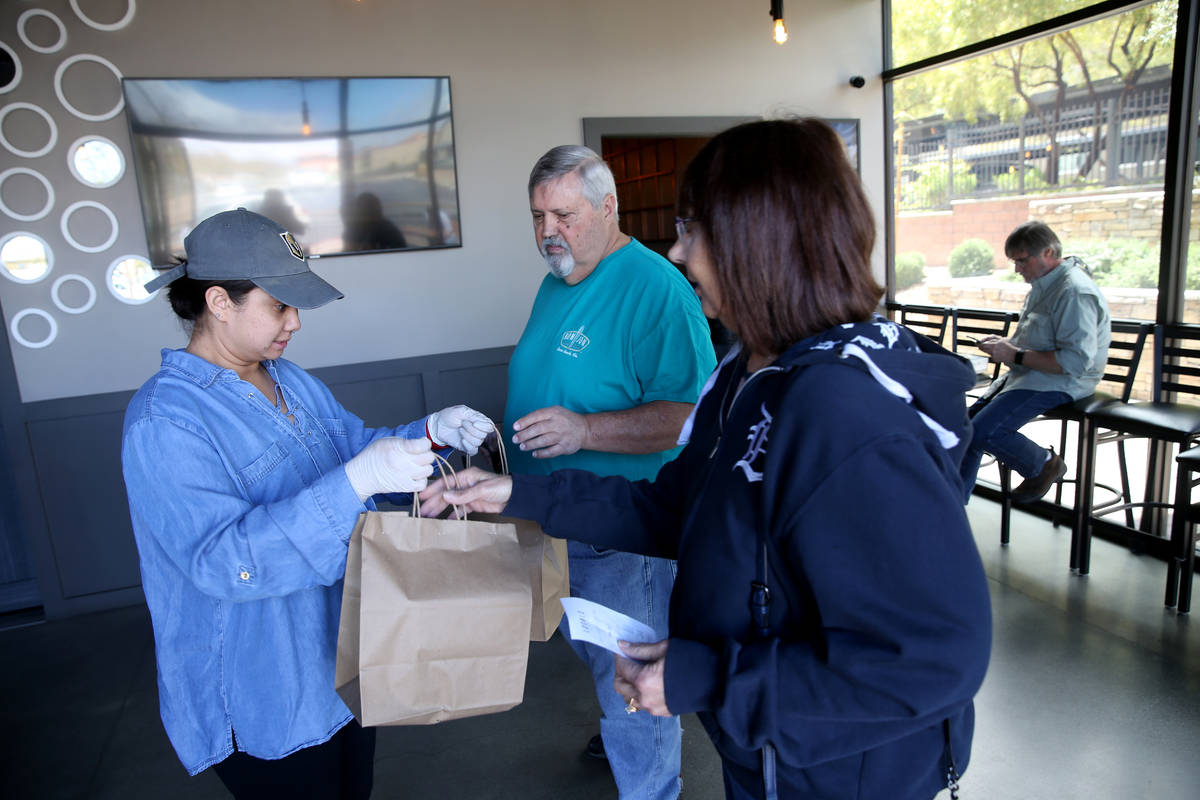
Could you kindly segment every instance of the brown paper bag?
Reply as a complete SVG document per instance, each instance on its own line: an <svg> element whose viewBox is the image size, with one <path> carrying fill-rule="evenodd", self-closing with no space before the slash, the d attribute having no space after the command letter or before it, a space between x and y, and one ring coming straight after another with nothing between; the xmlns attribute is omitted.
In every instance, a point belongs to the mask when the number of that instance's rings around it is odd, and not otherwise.
<svg viewBox="0 0 1200 800"><path fill-rule="evenodd" d="M404 512L368 512L361 515L349 547L338 642L335 689L363 726L425 724L506 710L522 702L527 662L531 591L513 525L482 521L424 519Z"/></svg>
<svg viewBox="0 0 1200 800"><path fill-rule="evenodd" d="M551 537L544 533L537 522L498 515L472 513L470 519L505 524L512 524L515 528L532 593L532 609L529 634L530 641L544 642L549 640L557 628L563 615L561 599L570 596L570 584L566 540Z"/></svg>
<svg viewBox="0 0 1200 800"><path fill-rule="evenodd" d="M539 524L533 521L488 514L472 514L471 519L511 524L515 526L524 562L528 571L532 594L532 609L530 625L530 641L544 642L549 640L559 625L564 612L560 600L570 596L570 584L566 541L548 536L542 530ZM496 453L501 474L509 474L506 452L501 431L495 427Z"/></svg>

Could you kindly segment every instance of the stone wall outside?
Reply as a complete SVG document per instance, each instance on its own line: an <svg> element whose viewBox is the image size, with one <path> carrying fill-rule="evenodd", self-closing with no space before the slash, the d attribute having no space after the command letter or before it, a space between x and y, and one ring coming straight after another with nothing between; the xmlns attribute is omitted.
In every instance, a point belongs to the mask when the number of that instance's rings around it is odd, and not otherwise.
<svg viewBox="0 0 1200 800"><path fill-rule="evenodd" d="M1009 232L1019 224L1030 219L1039 219L1055 230L1069 253L1071 240L1118 238L1135 238L1156 241L1160 240L1163 205L1163 190L1134 192L1124 191L954 201L950 211L932 212L903 212L897 215L895 229L896 253L915 251L923 253L927 265L946 266L951 251L966 239L979 238L989 242L996 254L996 269L1008 268L1002 246ZM1193 213L1189 241L1200 242L1200 213ZM1200 200L1200 192L1193 191L1193 206Z"/></svg>

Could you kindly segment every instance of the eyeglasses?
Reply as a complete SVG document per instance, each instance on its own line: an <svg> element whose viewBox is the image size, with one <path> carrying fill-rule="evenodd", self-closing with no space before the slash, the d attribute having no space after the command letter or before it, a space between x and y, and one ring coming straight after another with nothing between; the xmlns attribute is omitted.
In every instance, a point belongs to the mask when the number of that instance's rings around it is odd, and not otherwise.
<svg viewBox="0 0 1200 800"><path fill-rule="evenodd" d="M1034 256L1029 255L1017 258L1010 258L1009 260L1015 265L1023 265L1030 260Z"/></svg>
<svg viewBox="0 0 1200 800"><path fill-rule="evenodd" d="M674 218L675 228L677 235L677 239L682 240L687 239L687 224L698 221L697 218L685 217L677 217Z"/></svg>

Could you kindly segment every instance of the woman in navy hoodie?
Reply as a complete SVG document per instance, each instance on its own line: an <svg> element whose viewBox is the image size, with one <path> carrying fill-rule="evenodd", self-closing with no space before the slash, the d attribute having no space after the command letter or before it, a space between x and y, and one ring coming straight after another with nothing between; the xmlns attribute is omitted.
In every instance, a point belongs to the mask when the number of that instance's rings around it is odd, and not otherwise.
<svg viewBox="0 0 1200 800"><path fill-rule="evenodd" d="M652 482L605 478L575 470L500 478L474 469L460 474L461 491L433 483L422 495L425 513L437 513L447 501L539 521L548 534L679 561L671 602L669 639L625 646L614 685L630 705L655 715L697 713L723 759L726 793L729 798L873 798L926 800L954 782L966 765L973 727L972 699L983 679L990 651L991 621L986 580L961 502L958 462L970 436L963 395L975 380L967 363L874 312L882 293L870 270L875 228L869 205L837 135L818 119L762 121L735 127L711 140L688 167L682 183L673 260L686 267L706 312L737 334L739 342L714 373L680 439L688 445Z"/></svg>

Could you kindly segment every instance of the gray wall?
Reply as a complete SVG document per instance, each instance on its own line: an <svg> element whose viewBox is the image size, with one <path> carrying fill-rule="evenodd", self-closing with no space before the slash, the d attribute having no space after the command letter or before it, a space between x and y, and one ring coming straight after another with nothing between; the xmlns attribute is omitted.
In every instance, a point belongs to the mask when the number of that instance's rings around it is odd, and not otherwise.
<svg viewBox="0 0 1200 800"><path fill-rule="evenodd" d="M24 411L32 477L37 487L28 515L42 518L45 534L33 541L47 614L60 616L141 601L137 558L121 475L119 456L122 418L132 392L115 393L27 404ZM511 346L312 370L345 406L373 426L396 425L453 403L466 403L497 420L502 419L506 389L506 369ZM164 471L180 467L164 462Z"/></svg>
<svg viewBox="0 0 1200 800"><path fill-rule="evenodd" d="M531 162L553 144L583 141L582 118L670 116L769 116L791 112L861 120L862 174L880 220L884 193L882 91L877 76L882 66L881 0L790 0L785 10L793 40L781 47L772 42L766 5L718 0L615 0L590 6L542 0L465 0L449 5L431 0L231 0L142 2L126 28L102 32L83 23L66 0L44 0L36 5L61 19L67 40L57 53L38 53L20 41L16 22L32 3L0 3L0 41L19 56L23 74L20 84L0 97L0 107L17 101L39 105L56 121L58 143L47 155L25 159L0 148L0 171L17 165L42 172L55 188L55 206L44 219L24 223L0 214L0 234L23 229L45 238L57 255L50 277L29 285L0 278L4 333L0 335L0 427L5 485L13 491L0 505L1 535L24 535L29 556L0 548L0 587L36 576L49 614L63 614L140 597L116 454L122 403L157 367L159 347L183 345L183 335L161 300L137 307L119 303L104 287L104 271L116 255L146 252L133 170L110 189L89 189L70 176L65 159L70 142L87 133L99 133L129 151L124 114L96 123L72 115L56 97L53 77L65 58L82 53L103 57L127 77L449 75L452 86L463 247L446 250L347 257L314 262L315 268L346 294L346 299L303 316L304 329L289 348L288 358L340 382L334 387L349 407L386 400L390 423L430 410L430 398L461 403L471 392L502 398L505 357L520 333L543 267L533 247L524 187ZM61 211L76 200L100 201L118 217L119 237L104 253L82 253L69 245L59 230ZM84 60L63 73L63 95L85 113L100 114L121 100L115 77L101 65ZM13 317L24 308L43 308L58 322L58 338L49 346L32 350L6 335ZM67 272L86 276L99 293L93 310L75 316L59 312L50 299L53 280ZM34 114L13 112L2 124L5 137L26 150L46 142L45 124ZM0 187L10 205L39 205L40 187L19 175ZM101 24L124 16L127 0L83 0L80 7ZM24 28L36 45L60 38L51 21L35 15ZM98 214L80 212L71 229L102 240L107 229ZM866 89L854 90L846 82L855 73L870 77Z"/></svg>

